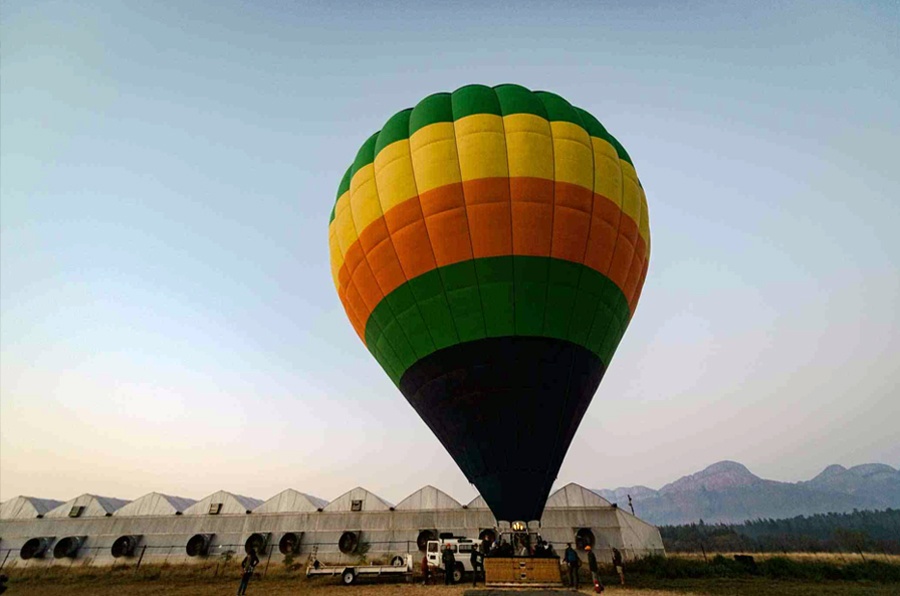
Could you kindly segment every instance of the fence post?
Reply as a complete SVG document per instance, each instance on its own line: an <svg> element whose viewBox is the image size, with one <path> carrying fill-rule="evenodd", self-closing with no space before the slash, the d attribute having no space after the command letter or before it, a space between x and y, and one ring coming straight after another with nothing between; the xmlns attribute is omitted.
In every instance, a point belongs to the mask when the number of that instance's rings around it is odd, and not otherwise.
<svg viewBox="0 0 900 596"><path fill-rule="evenodd" d="M145 552L148 546L144 545L142 547L141 553L135 567L135 572L136 574L140 566Z"/></svg>
<svg viewBox="0 0 900 596"><path fill-rule="evenodd" d="M266 576L269 565L273 551L274 551L274 544L270 544L272 545L269 545L269 550L268 557L266 563L266 565L264 569L263 576L264 577Z"/></svg>

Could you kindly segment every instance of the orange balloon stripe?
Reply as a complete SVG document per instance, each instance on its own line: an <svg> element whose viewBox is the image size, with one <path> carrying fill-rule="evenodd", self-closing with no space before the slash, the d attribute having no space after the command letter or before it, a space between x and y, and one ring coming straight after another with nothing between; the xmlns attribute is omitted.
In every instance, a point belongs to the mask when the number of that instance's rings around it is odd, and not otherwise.
<svg viewBox="0 0 900 596"><path fill-rule="evenodd" d="M436 262L439 267L473 258L472 247L462 183L454 183L428 191L419 195L419 200Z"/></svg>
<svg viewBox="0 0 900 596"><path fill-rule="evenodd" d="M547 256L583 264L604 274L622 290L633 313L646 274L648 258L647 244L639 234L637 223L609 199L573 184L536 178L488 178L447 185L400 203L364 229L355 243L349 248L339 272L339 296L351 315L351 322L359 335L364 338L366 324L373 310L382 299L404 283L438 267L475 258L510 255Z"/></svg>
<svg viewBox="0 0 900 596"><path fill-rule="evenodd" d="M509 255L513 254L511 209L510 200L510 179L505 178L485 178L463 182L462 186L468 217L468 224L474 258Z"/></svg>

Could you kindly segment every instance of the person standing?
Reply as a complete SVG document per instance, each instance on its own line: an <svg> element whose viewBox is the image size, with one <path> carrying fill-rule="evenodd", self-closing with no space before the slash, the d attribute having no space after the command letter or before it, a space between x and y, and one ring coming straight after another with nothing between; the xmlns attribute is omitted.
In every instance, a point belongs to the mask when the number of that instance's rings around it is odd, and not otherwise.
<svg viewBox="0 0 900 596"><path fill-rule="evenodd" d="M449 544L446 544L442 556L442 562L444 566L445 576L445 585L453 585L453 576L455 569L455 557Z"/></svg>
<svg viewBox="0 0 900 596"><path fill-rule="evenodd" d="M594 586L595 592L599 593L605 590L599 575L599 569L596 557L590 545L586 545L585 549L588 553L588 563Z"/></svg>
<svg viewBox="0 0 900 596"><path fill-rule="evenodd" d="M477 546L474 545L470 556L470 560L472 567L472 575L473 587L477 586L477 579L479 572L483 574L484 572L484 555L479 550Z"/></svg>
<svg viewBox="0 0 900 596"><path fill-rule="evenodd" d="M564 559L568 567L569 581L570 587L577 591L579 587L578 567L580 566L580 560L577 554L570 544L572 543L568 543L564 555Z"/></svg>
<svg viewBox="0 0 900 596"><path fill-rule="evenodd" d="M428 585L430 577L430 568L427 555L428 554L424 555L421 563L421 567L423 578L423 585Z"/></svg>
<svg viewBox="0 0 900 596"><path fill-rule="evenodd" d="M250 549L250 552L246 555L241 564L242 570L242 574L241 581L237 593L238 596L243 596L246 592L247 587L255 569L259 562L259 559L254 549Z"/></svg>
<svg viewBox="0 0 900 596"><path fill-rule="evenodd" d="M620 580L620 584L623 585L625 584L623 564L623 560L621 552L617 549L613 547L612 549L613 553L613 564L618 575Z"/></svg>

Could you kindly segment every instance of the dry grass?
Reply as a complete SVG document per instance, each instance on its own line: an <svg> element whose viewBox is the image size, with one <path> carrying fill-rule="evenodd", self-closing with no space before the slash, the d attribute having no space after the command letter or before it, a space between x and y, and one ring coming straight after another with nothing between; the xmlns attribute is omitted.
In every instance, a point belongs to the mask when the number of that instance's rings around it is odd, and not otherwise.
<svg viewBox="0 0 900 596"><path fill-rule="evenodd" d="M335 585L307 586L294 586L259 583L248 588L248 596L292 596L308 594L315 596L387 596L395 595L422 596L462 596L467 588L453 587L430 587L398 585L361 585L350 588ZM209 596L233 593L237 586L236 582L232 584L216 584L181 586L165 585L151 586L143 585L136 589L128 588L128 596ZM122 587L82 586L76 588L57 586L31 586L16 589L15 596L118 596L123 594ZM604 593L621 594L631 596L689 596L695 592L678 592L655 590L626 590L609 589ZM584 587L580 593L584 594L593 593Z"/></svg>
<svg viewBox="0 0 900 596"><path fill-rule="evenodd" d="M235 593L239 582L240 568L235 561L228 565L209 563L190 565L144 565L136 570L133 566L95 567L76 564L69 566L62 565L5 568L3 572L10 576L10 596L119 596L123 594L130 596L208 596ZM469 583L454 586L436 585L423 586L418 583L378 583L370 579L361 579L359 583L349 588L340 584L338 578L319 578L307 579L302 571L291 571L272 563L265 578L253 579L248 590L249 596L292 596L309 594L313 596L461 596L472 587ZM609 586L606 593L634 596L683 596L700 593L682 590L677 592L657 589L624 589L618 586ZM594 593L586 584L581 590L582 594Z"/></svg>
<svg viewBox="0 0 900 596"><path fill-rule="evenodd" d="M877 561L900 565L900 555L896 555L877 553L865 553L861 554L857 552L837 553L814 553L798 552L776 553L728 552L707 552L706 557L710 560L718 554L730 559L736 554L744 554L753 556L757 560L763 560L775 557L785 557L792 560L803 562L815 561L820 562L828 562L837 564L858 563L869 561ZM704 555L700 553L669 552L666 556L697 560L704 560Z"/></svg>
<svg viewBox="0 0 900 596"><path fill-rule="evenodd" d="M208 596L234 593L238 584L238 578L202 578L176 577L169 579L163 577L155 581L139 580L132 582L120 582L106 583L99 579L94 582L62 583L50 582L32 582L24 584L11 583L12 593L18 596L117 596L124 594L131 596ZM303 578L270 577L250 584L248 596L292 596L308 594L314 596L461 596L472 587L467 585L447 586L425 586L414 584L359 584L349 588L338 584L333 580L318 579L310 581ZM688 596L697 592L676 592L653 589L624 589L613 585L605 593L633 596ZM581 594L594 593L587 587L582 587Z"/></svg>
<svg viewBox="0 0 900 596"><path fill-rule="evenodd" d="M185 565L143 565L137 571L134 566L94 567L76 562L72 565L8 566L2 571L11 577L9 595L79 596L83 595L110 596L125 594L129 596L205 596L234 593L239 582L240 573L238 561L226 565L222 562L209 561L201 564ZM630 576L634 585L623 588L616 585L608 586L605 594L628 596L750 595L763 593L784 596L862 595L866 596L896 594L897 584L886 584L834 581L825 582L768 580L763 578L706 578L687 580L665 580L637 574ZM337 578L307 579L301 570L289 570L273 562L264 578L252 581L248 593L252 596L310 595L315 596L438 596L461 596L472 587L468 585L451 586L398 583L375 583L367 578L351 588L340 585ZM862 557L857 553L787 553L789 558L799 561L812 561L842 564L862 562ZM866 555L866 560L877 560L900 565L900 556ZM693 560L703 560L703 554L687 553L673 553L669 556ZM785 554L753 554L760 560ZM731 558L734 553L707 553L710 559L718 554ZM581 593L593 593L586 584Z"/></svg>

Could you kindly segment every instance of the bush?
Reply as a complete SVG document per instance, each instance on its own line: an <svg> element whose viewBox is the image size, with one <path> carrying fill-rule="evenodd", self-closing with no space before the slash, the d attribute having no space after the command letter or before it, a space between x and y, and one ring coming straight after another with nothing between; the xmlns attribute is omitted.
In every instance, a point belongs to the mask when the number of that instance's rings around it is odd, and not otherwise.
<svg viewBox="0 0 900 596"><path fill-rule="evenodd" d="M283 566L286 571L291 572L296 571L300 569L301 565L300 563L296 562L296 553L290 553L285 554L283 560Z"/></svg>
<svg viewBox="0 0 900 596"><path fill-rule="evenodd" d="M830 561L798 561L783 557L774 557L749 564L716 554L709 562L695 559L675 557L650 556L630 563L627 567L626 573L650 575L658 579L679 579L734 578L760 576L777 580L837 581L871 581L885 583L900 583L900 565L874 561L844 564Z"/></svg>

